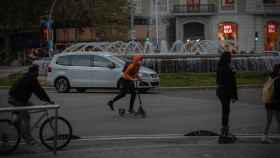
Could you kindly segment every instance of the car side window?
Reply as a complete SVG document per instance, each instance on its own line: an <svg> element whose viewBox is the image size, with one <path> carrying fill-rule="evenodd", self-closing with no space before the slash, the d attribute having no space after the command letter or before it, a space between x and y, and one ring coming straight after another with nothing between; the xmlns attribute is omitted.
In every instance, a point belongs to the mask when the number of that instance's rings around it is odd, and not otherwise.
<svg viewBox="0 0 280 158"><path fill-rule="evenodd" d="M72 55L71 58L71 66L85 66L89 67L91 66L91 62L90 57L89 55Z"/></svg>
<svg viewBox="0 0 280 158"><path fill-rule="evenodd" d="M109 67L107 66L112 65L112 62L109 60L105 58L100 56L94 55L94 59L93 66L96 67Z"/></svg>
<svg viewBox="0 0 280 158"><path fill-rule="evenodd" d="M56 62L56 64L60 65L64 65L65 66L70 65L69 56L62 56L58 57L58 58Z"/></svg>

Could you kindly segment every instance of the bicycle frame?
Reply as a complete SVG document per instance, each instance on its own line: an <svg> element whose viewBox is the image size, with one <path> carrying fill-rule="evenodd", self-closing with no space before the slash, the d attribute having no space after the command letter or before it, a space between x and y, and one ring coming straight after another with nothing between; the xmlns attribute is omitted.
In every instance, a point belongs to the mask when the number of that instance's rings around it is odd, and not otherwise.
<svg viewBox="0 0 280 158"><path fill-rule="evenodd" d="M30 127L31 133L35 128L39 128L39 125L42 120L46 117L47 118L49 118L49 115L48 110L36 110L38 111L33 111L29 112L30 114L39 113L43 113L31 127L31 129Z"/></svg>

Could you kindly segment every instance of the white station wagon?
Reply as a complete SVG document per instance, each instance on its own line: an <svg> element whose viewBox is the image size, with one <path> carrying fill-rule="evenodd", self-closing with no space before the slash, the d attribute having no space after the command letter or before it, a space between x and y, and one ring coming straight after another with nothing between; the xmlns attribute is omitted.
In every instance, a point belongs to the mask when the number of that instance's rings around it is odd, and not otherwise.
<svg viewBox="0 0 280 158"><path fill-rule="evenodd" d="M55 87L58 92L68 92L72 88L76 89L80 92L84 92L86 89L93 88L118 88L121 86L120 82L122 74L122 70L126 62L108 52L68 52L55 55L51 61L48 68L48 84ZM141 66L139 74L143 80L137 83L137 86L140 90L145 91L159 86L159 75L154 71L146 67Z"/></svg>

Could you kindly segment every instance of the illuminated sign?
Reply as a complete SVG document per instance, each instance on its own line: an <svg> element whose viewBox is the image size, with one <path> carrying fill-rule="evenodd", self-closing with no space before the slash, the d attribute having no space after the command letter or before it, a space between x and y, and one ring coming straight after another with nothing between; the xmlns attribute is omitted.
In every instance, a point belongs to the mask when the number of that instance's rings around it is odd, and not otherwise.
<svg viewBox="0 0 280 158"><path fill-rule="evenodd" d="M268 33L273 33L277 32L276 29L276 25L274 24L268 24Z"/></svg>
<svg viewBox="0 0 280 158"><path fill-rule="evenodd" d="M229 34L233 33L232 25L226 24L225 24L223 28L224 28L224 32L225 34Z"/></svg>

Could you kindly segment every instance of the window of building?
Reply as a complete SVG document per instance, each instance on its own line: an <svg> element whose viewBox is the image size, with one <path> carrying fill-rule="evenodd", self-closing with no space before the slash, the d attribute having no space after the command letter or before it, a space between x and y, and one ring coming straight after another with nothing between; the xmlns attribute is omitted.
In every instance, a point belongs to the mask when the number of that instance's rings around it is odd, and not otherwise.
<svg viewBox="0 0 280 158"><path fill-rule="evenodd" d="M168 0L158 0L158 8L160 12L166 12L168 8Z"/></svg>
<svg viewBox="0 0 280 158"><path fill-rule="evenodd" d="M134 0L135 5L136 9L135 7L135 13L137 14L141 14L143 9L143 0Z"/></svg>
<svg viewBox="0 0 280 158"><path fill-rule="evenodd" d="M200 9L200 0L186 0L187 7L188 11L199 11Z"/></svg>
<svg viewBox="0 0 280 158"><path fill-rule="evenodd" d="M90 67L91 65L91 60L89 55L72 55L71 58L71 65L74 66L86 66Z"/></svg>
<svg viewBox="0 0 280 158"><path fill-rule="evenodd" d="M221 9L224 10L235 10L235 2L236 4L235 0L221 0Z"/></svg>
<svg viewBox="0 0 280 158"><path fill-rule="evenodd" d="M263 0L263 3L266 4L280 4L280 0Z"/></svg>

